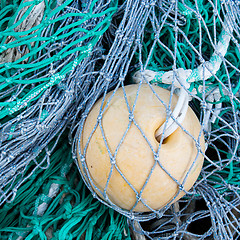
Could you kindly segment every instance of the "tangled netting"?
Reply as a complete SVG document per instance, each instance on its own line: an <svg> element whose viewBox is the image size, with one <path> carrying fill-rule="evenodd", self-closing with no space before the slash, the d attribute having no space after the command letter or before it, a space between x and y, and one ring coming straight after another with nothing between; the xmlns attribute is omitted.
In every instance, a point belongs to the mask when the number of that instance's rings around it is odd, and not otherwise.
<svg viewBox="0 0 240 240"><path fill-rule="evenodd" d="M77 169L72 159L70 146L65 142L67 136L65 132L58 143L58 149L53 152L50 158L51 163L48 168L39 170L34 172L29 179L22 184L12 202L5 203L1 210L0 231L1 239L129 239L130 235L126 219L122 216L93 199L86 189L85 185L81 180ZM30 173L37 166L33 160L27 167L26 172ZM41 162L45 154L40 154L36 161ZM56 139L50 142L49 147L53 147L55 143Z"/></svg>
<svg viewBox="0 0 240 240"><path fill-rule="evenodd" d="M74 152L79 152L79 157L80 170L86 183L94 196L107 205L127 216L134 227L134 222L141 222L137 229L151 239L159 238L164 239L233 239L240 235L239 228L239 143L239 110L240 104L239 95L239 17L240 11L238 2L229 1L128 1L124 13L123 18L115 34L115 38L106 63L111 65L106 74L100 72L99 81L103 78L109 82L117 75L119 80L117 85L110 97L105 95L109 90L109 86L105 86L102 103L97 117L88 137L84 142L85 135L83 134L86 118L92 105L91 101L80 122L76 139L77 143ZM159 158L159 154L164 137L164 130L168 137L179 127L186 131L181 124L186 113L185 105L188 101L199 117L205 137L207 149L205 153L201 151L198 137L193 137L198 149L198 155L204 154L204 165L198 180L191 191L184 189L184 184L178 181L168 172ZM165 106L168 113L159 147L156 152L148 140L139 120L135 118L135 110L138 100L138 94L146 83L156 96L156 93L150 84L155 84L174 92L180 96L174 111L170 108L170 104ZM148 174L144 183L140 189L130 182L124 172L118 155L130 129L135 125L151 149L155 160ZM171 201L163 208L155 211L145 200L143 194L156 166L160 166L179 186L179 190L185 191L187 195L175 204ZM129 123L125 127L118 144L111 145L109 138L110 134L104 127L104 116L117 90L122 87L123 94L129 114ZM93 172L88 164L88 148L92 150L91 139L98 139L100 133L105 150L98 150L107 152L110 166L104 187L92 176ZM116 171L130 187L136 196L134 203L129 211L116 206L113 200L111 182ZM131 106L125 89L126 83L139 83L139 89ZM139 202L150 209L151 213L138 213L133 210ZM155 223L148 225L150 220ZM95 192L101 195L99 198ZM160 219L154 221L156 217Z"/></svg>
<svg viewBox="0 0 240 240"><path fill-rule="evenodd" d="M104 49L102 45L102 35L109 27L112 16L118 9L115 1L71 1L1 1L0 24L1 49L0 58L1 75L0 106L0 155L0 239L7 239L118 239L129 239L130 234L126 219L112 210L104 206L92 198L81 180L71 155L71 148L68 144L68 135L67 126L74 125L75 118L86 102L94 94L94 88L98 88L95 78L97 67L102 60Z"/></svg>
<svg viewBox="0 0 240 240"><path fill-rule="evenodd" d="M15 12L17 2L9 3L2 10L0 15L2 24L1 35L1 90L0 117L1 121L0 132L1 136L0 149L1 154L0 159L0 204L14 196L19 186L34 173L34 169L27 177L24 173L28 164L36 158L40 152L45 151L46 155L40 163L36 162L36 168L46 168L50 165L49 157L51 150L47 147L52 138L64 131L69 122L73 122L77 113L91 94L92 89L96 84L94 80L95 63L101 57L103 49L98 42L104 32L109 26L111 18L117 7L111 2L103 2L93 1L80 3L72 1L57 2L33 1L23 1ZM16 181L19 176L22 177Z"/></svg>
<svg viewBox="0 0 240 240"><path fill-rule="evenodd" d="M4 239L130 239L129 227L135 230L131 238L140 239L237 239L240 234L239 158L240 106L240 50L239 46L240 32L240 10L238 1L203 0L156 1L152 0L129 0L121 2L103 0L81 1L11 1L1 1L0 22L0 68L1 74L0 93L0 237ZM77 168L76 152L80 150L81 136L86 118L99 97L112 90L123 88L130 83L138 83L139 89L146 84L151 90L154 84L170 90L171 95L175 92L179 97L178 107L173 111L166 105L168 115L161 133L160 150L165 134L169 135L181 125L187 103L192 107L200 120L206 143L206 152L198 152L204 156L204 165L200 175L193 188L181 199L173 204L169 203L162 209L146 213L138 213L122 209L113 204L107 197L107 185L103 194L105 201L94 193L92 181L85 159L86 152L80 152L83 168L88 177L83 174L83 179L93 194L99 201L92 198L79 176ZM118 163L113 152L109 151L112 166L117 169ZM96 123L102 130L104 140L104 130L101 126L103 110ZM137 124L132 110L129 125ZM141 191L136 194L136 201L142 201ZM73 158L68 140L73 146Z"/></svg>

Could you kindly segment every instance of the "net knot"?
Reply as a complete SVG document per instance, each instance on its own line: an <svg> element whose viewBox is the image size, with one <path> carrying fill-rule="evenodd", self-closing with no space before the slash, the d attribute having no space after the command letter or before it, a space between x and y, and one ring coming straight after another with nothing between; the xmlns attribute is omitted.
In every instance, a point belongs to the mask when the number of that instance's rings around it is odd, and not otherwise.
<svg viewBox="0 0 240 240"><path fill-rule="evenodd" d="M4 44L0 46L0 52L4 52L3 51L7 50L7 48Z"/></svg>
<svg viewBox="0 0 240 240"><path fill-rule="evenodd" d="M36 180L34 179L38 176L37 175L34 171L29 178L29 179L34 180Z"/></svg>
<svg viewBox="0 0 240 240"><path fill-rule="evenodd" d="M166 109L166 115L168 119L172 113L172 111L169 107L167 108Z"/></svg>
<svg viewBox="0 0 240 240"><path fill-rule="evenodd" d="M36 127L37 130L39 131L43 131L44 127L43 124L38 124Z"/></svg>
<svg viewBox="0 0 240 240"><path fill-rule="evenodd" d="M151 6L155 6L156 2L156 0L151 0L150 3Z"/></svg>
<svg viewBox="0 0 240 240"><path fill-rule="evenodd" d="M60 55L55 55L54 58L55 61L58 61L62 59L62 56ZM56 38L53 40L51 40L52 43L56 41L58 39Z"/></svg>
<svg viewBox="0 0 240 240"><path fill-rule="evenodd" d="M154 157L155 161L158 161L159 159L159 154L155 152L154 153Z"/></svg>
<svg viewBox="0 0 240 240"><path fill-rule="evenodd" d="M70 233L68 233L65 237L66 240L72 240L73 239L73 235Z"/></svg>
<svg viewBox="0 0 240 240"><path fill-rule="evenodd" d="M196 148L199 150L197 151L201 150L201 146L199 142L197 140L196 142Z"/></svg>
<svg viewBox="0 0 240 240"><path fill-rule="evenodd" d="M65 92L66 96L72 96L75 92L72 90L66 89Z"/></svg>
<svg viewBox="0 0 240 240"><path fill-rule="evenodd" d="M120 82L122 82L126 79L122 76L120 76L119 79Z"/></svg>
<svg viewBox="0 0 240 240"><path fill-rule="evenodd" d="M7 155L7 151L5 150L4 149L1 153L1 157L5 157Z"/></svg>
<svg viewBox="0 0 240 240"><path fill-rule="evenodd" d="M64 205L65 210L66 210L64 214L63 215L63 219L70 219L72 216L73 215L72 208L71 204L68 202Z"/></svg>
<svg viewBox="0 0 240 240"><path fill-rule="evenodd" d="M41 114L40 118L40 122L42 122L49 116L49 112L48 111L44 109Z"/></svg>
<svg viewBox="0 0 240 240"><path fill-rule="evenodd" d="M84 160L86 160L84 155L81 155L81 161L82 163L86 161Z"/></svg>
<svg viewBox="0 0 240 240"><path fill-rule="evenodd" d="M179 31L179 28L176 24L173 28L174 31L177 32Z"/></svg>
<svg viewBox="0 0 240 240"><path fill-rule="evenodd" d="M50 77L51 76L54 75L56 71L53 69L52 68L49 72Z"/></svg>
<svg viewBox="0 0 240 240"><path fill-rule="evenodd" d="M134 120L134 116L132 112L130 112L129 117L129 122L132 122Z"/></svg>
<svg viewBox="0 0 240 240"><path fill-rule="evenodd" d="M159 32L156 32L154 36L154 39L157 40L159 39Z"/></svg>
<svg viewBox="0 0 240 240"><path fill-rule="evenodd" d="M122 30L118 29L115 34L117 36L115 37L121 38L125 35L123 34Z"/></svg>
<svg viewBox="0 0 240 240"><path fill-rule="evenodd" d="M149 2L148 4L147 2L145 5L145 8L149 8L150 6Z"/></svg>
<svg viewBox="0 0 240 240"><path fill-rule="evenodd" d="M10 78L6 78L5 81L5 82L9 84L12 83L13 79L12 77L8 77Z"/></svg>
<svg viewBox="0 0 240 240"><path fill-rule="evenodd" d="M114 156L111 156L110 159L111 164L114 165L116 164L116 160Z"/></svg>
<svg viewBox="0 0 240 240"><path fill-rule="evenodd" d="M42 184L44 179L42 179L44 178L40 176L40 178L39 176L35 183L35 186L41 186L41 184Z"/></svg>
<svg viewBox="0 0 240 240"><path fill-rule="evenodd" d="M84 113L81 115L82 119L88 118L86 117L89 116L85 113Z"/></svg>
<svg viewBox="0 0 240 240"><path fill-rule="evenodd" d="M141 201L142 197L141 199L141 194L137 193L136 196L136 198L138 202Z"/></svg>
<svg viewBox="0 0 240 240"><path fill-rule="evenodd" d="M200 13L196 13L196 17L200 22L202 18L202 17Z"/></svg>
<svg viewBox="0 0 240 240"><path fill-rule="evenodd" d="M163 210L156 212L156 218L161 219L163 217L164 213L164 208Z"/></svg>
<svg viewBox="0 0 240 240"><path fill-rule="evenodd" d="M52 239L63 239L62 232L61 230L57 230L54 234L54 238ZM73 235L69 232L66 233L65 231L64 236L64 240L72 240L73 239Z"/></svg>
<svg viewBox="0 0 240 240"><path fill-rule="evenodd" d="M37 219L35 218L31 220L31 224L33 225L33 229L32 233L35 235L40 234L38 233L42 233L42 227L40 221Z"/></svg>
<svg viewBox="0 0 240 240"><path fill-rule="evenodd" d="M5 68L9 70L10 69L12 68L12 64L9 62L4 64Z"/></svg>
<svg viewBox="0 0 240 240"><path fill-rule="evenodd" d="M85 18L87 20L92 18L92 14L89 12L84 11L86 12L84 12ZM90 31L89 30L89 32L90 32Z"/></svg>
<svg viewBox="0 0 240 240"><path fill-rule="evenodd" d="M48 19L44 21L43 25L44 27L48 27L51 23L52 22Z"/></svg>
<svg viewBox="0 0 240 240"><path fill-rule="evenodd" d="M185 191L184 190L184 186L181 184L179 184L178 189L179 187L179 192Z"/></svg>
<svg viewBox="0 0 240 240"><path fill-rule="evenodd" d="M207 109L207 103L204 101L203 100L200 104L202 109L205 110L203 109Z"/></svg>
<svg viewBox="0 0 240 240"><path fill-rule="evenodd" d="M10 203L6 203L3 207L3 209L6 209L7 211L13 208L14 205L13 202L8 202ZM17 206L16 205L16 207L17 207ZM15 208L14 207L14 209L15 209Z"/></svg>
<svg viewBox="0 0 240 240"><path fill-rule="evenodd" d="M51 156L51 152L48 150L47 149L46 154L48 157Z"/></svg>
<svg viewBox="0 0 240 240"><path fill-rule="evenodd" d="M9 153L8 157L8 161L11 162L14 158L15 156L11 153Z"/></svg>
<svg viewBox="0 0 240 240"><path fill-rule="evenodd" d="M70 186L68 185L64 185L64 191L67 192L71 192L72 190Z"/></svg>
<svg viewBox="0 0 240 240"><path fill-rule="evenodd" d="M104 77L105 81L110 82L112 78L110 75L106 74L102 77Z"/></svg>
<svg viewBox="0 0 240 240"><path fill-rule="evenodd" d="M97 194L94 192L92 192L92 196L95 200L97 198Z"/></svg>
<svg viewBox="0 0 240 240"><path fill-rule="evenodd" d="M149 8L149 4L148 1L142 1L141 3L144 7Z"/></svg>
<svg viewBox="0 0 240 240"><path fill-rule="evenodd" d="M240 141L240 135L239 134L235 132L234 135L234 139L235 137L236 141Z"/></svg>
<svg viewBox="0 0 240 240"><path fill-rule="evenodd" d="M98 122L101 122L103 115L102 111L101 111L98 116L97 119Z"/></svg>

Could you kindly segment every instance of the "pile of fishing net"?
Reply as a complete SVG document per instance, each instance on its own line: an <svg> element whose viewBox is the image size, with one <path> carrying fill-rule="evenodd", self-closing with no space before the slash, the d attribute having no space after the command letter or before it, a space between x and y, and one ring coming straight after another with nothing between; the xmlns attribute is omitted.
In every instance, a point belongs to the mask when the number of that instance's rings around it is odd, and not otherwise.
<svg viewBox="0 0 240 240"><path fill-rule="evenodd" d="M137 0L119 1L112 0L66 1L11 1L1 1L0 8L0 75L0 239L194 239L236 239L240 234L240 198L239 194L240 150L239 143L240 137L240 60L240 7L237 1L186 0L172 1ZM182 131L194 144L196 152L193 162L180 181L165 166L160 152L177 131ZM143 182L135 186L121 164L121 155L128 156L122 149L126 141L136 154L143 150L136 147L141 140L148 145L148 153L155 159ZM161 169L178 190L174 196L160 207L154 208L145 198L145 191L156 168ZM150 136L141 124L143 119L153 120L148 114L143 117L138 113L141 94L146 89L146 99L153 98L164 106L164 120L157 132L157 148L153 147ZM193 136L183 124L189 104L200 123L199 133ZM188 189L185 184L198 158L204 158L203 166L194 186ZM111 105L116 107L116 97L126 104L119 110L127 115L126 126L121 123L121 114L114 114L106 124ZM89 163L90 148L98 149L93 154L101 153L105 161L96 166ZM112 186L116 173L127 191L117 188L115 199ZM128 200L119 201L128 190L134 201L127 207ZM98 175L104 172L103 183L99 185L93 172L96 167ZM134 175L140 176L140 166L133 158ZM138 138L128 142L129 133L134 130ZM121 132L116 142L111 141L109 135ZM158 89L170 95L166 103ZM128 94L133 85L136 89L132 99ZM99 106L93 118L93 108ZM92 127L86 135L86 125ZM107 132L112 123L117 125ZM106 173L100 169L105 166ZM141 211L135 211L140 206Z"/></svg>

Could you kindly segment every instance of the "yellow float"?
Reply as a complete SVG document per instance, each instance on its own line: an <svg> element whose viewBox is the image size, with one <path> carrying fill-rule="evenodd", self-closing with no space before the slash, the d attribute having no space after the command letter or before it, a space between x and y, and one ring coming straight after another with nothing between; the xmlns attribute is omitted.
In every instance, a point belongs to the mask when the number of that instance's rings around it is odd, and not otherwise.
<svg viewBox="0 0 240 240"><path fill-rule="evenodd" d="M186 115L182 124L183 129L180 127L164 140L158 153L159 143L155 136L156 131L166 121L166 108L161 101L163 101L168 107L170 96L170 92L157 86L152 86L159 98L158 98L147 84L142 84L139 93L133 113L134 120L144 133L145 137L131 119L122 88L119 88L107 106L105 105L113 92L107 93L103 106L105 109L103 113L101 122L108 147L112 155L116 161L111 161L99 124L89 140L89 138L98 120L102 99L95 104L86 119L80 141L81 153L87 144L85 160L91 177L94 184L103 192L109 177L110 177L106 192L110 200L122 209L131 210L135 212L149 212L151 208L156 210L160 209L170 202L175 202L185 194L184 191L180 191L178 183L182 184L185 178L183 186L187 191L191 188L197 179L201 170L203 163L203 153L205 149L204 139L199 121L192 109L189 106ZM139 85L135 84L124 87L129 105L131 109L134 104ZM173 94L171 105L172 111L176 105L178 97ZM136 204L137 199L136 192L141 193L142 188L141 200ZM201 151L200 153L196 143L200 135L200 143ZM102 198L102 194L92 185L93 190ZM83 171L79 153L78 154L79 163L81 171ZM130 126L124 138L123 137L130 123ZM136 191L130 187L129 182Z"/></svg>

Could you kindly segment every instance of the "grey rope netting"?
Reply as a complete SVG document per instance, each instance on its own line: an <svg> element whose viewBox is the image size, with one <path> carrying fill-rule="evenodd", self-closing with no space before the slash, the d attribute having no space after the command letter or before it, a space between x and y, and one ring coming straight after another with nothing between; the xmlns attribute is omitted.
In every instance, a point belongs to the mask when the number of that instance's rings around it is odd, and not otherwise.
<svg viewBox="0 0 240 240"><path fill-rule="evenodd" d="M78 145L74 151L80 152L78 158L82 174L86 183L93 193L97 191L100 200L128 217L134 226L134 221L145 222L158 216L159 220L151 229L145 229L143 223L140 231L150 238L159 237L169 239L204 239L208 237L224 239L231 239L239 235L238 210L239 200L237 179L239 128L238 122L239 112L239 92L238 67L239 61L238 32L239 10L238 5L231 1L225 3L206 1L193 3L189 1L157 2L135 2L127 4L124 17L117 31L107 64L112 60L114 64L106 71L106 75L102 74L108 82L116 75L116 62L121 61L118 85L110 95L104 95L97 108L98 114L94 112L86 123L86 127L91 126L84 132L85 116L80 121L79 131L77 135ZM179 99L184 97L185 91L190 100L190 104L198 114L205 136L207 149L205 154L198 144L198 155L204 154L204 166L198 180L191 191L183 198L172 205L172 201L158 211L151 208L144 197L144 190L154 173L154 169L158 165L166 172L159 157L163 137L160 142L160 146L154 151L153 146L149 143L138 113L138 95L146 83L156 96L156 89L151 87L150 83L154 83L162 87L170 89L171 93L175 90L179 95ZM139 130L151 150L155 160L141 188L135 186L129 180L119 155L127 154L124 144L130 144L127 138L134 126ZM118 200L114 199L114 186L118 173L130 187L135 194L135 203L130 207L130 211L126 211L115 204ZM125 106L129 111L129 122L120 134L117 145L110 142L115 140L110 133L118 131L117 124L122 130L117 114L124 110L124 104L119 112L114 112L110 117L111 100L116 108L119 95L114 98L119 87L123 88L121 97L126 100ZM178 109L171 112L170 105L165 107L170 111L165 129L169 136L177 128L168 124L172 119L177 122L177 127L181 127L181 115L184 115L184 107L179 103ZM203 234L188 232L196 220L211 218L211 227ZM135 70L139 71L133 75L133 80L141 83L135 93L136 99L130 101L126 85L127 81L131 83L130 76ZM97 158L101 153L94 155L91 151L98 151L96 146L101 136L103 147L99 152L105 151L104 157L109 154L108 160L97 163L91 158ZM102 164L108 168L108 177L104 180L90 168L99 168L100 172ZM151 209L150 213L137 213L133 210L139 202ZM202 200L206 205L206 209L197 210L196 203ZM112 120L113 128L107 128ZM124 53L124 59L129 59L127 63L122 61ZM132 65L126 69L130 59ZM200 141L195 135L194 142ZM124 184L119 184L118 192ZM90 108L86 109L86 117L89 112ZM133 161L138 161L138 154ZM185 98L183 105L189 100ZM106 93L110 88L104 88ZM135 119L135 108L137 117Z"/></svg>
<svg viewBox="0 0 240 240"><path fill-rule="evenodd" d="M239 42L240 6L238 1L189 1L98 1L1 1L1 42L0 65L1 69L0 114L1 123L0 128L0 207L0 239L126 239L132 238L141 239L237 239L240 235L239 157L240 83L240 53ZM156 171L166 177L156 182ZM184 163L191 152L192 158L184 170ZM97 200L93 199L83 184L82 179ZM167 162L171 159L177 160L169 167ZM180 152L174 150L175 138ZM166 156L162 151L170 146ZM185 120L190 116L195 116L193 120ZM151 156L150 164L145 156ZM192 176L194 170L201 172ZM185 146L189 142L193 149ZM163 192L157 191L163 185ZM130 233L129 228L135 230ZM189 110L188 105L194 110Z"/></svg>
<svg viewBox="0 0 240 240"><path fill-rule="evenodd" d="M41 151L46 151L46 156L40 163L36 162L36 167L45 168L50 164L49 157L51 150L46 146L57 134L61 134L69 123L81 109L81 104L86 101L93 81L94 69L97 59L101 58L102 50L98 43L99 38L109 25L108 21L115 10L111 2L105 4L93 2L79 4L72 1L65 1L64 3L50 2L48 6L43 2L36 4L30 1L21 3L18 16L31 11L26 20L22 21L23 16L16 24L19 28L13 36L9 35L10 27L2 32L3 50L8 46L8 50L2 51L2 62L1 70L2 74L1 89L1 117L2 121L1 128L1 187L2 193L0 198L2 203L13 196L19 187L34 171L27 176L21 177L19 181L14 180L22 174L30 161L34 161ZM30 18L34 19L30 29L28 31ZM41 21L41 12L45 14L44 21ZM16 59L12 59L13 52L17 52ZM36 25L38 19L40 23ZM54 10L50 11L53 6ZM23 42L21 38L25 38Z"/></svg>

